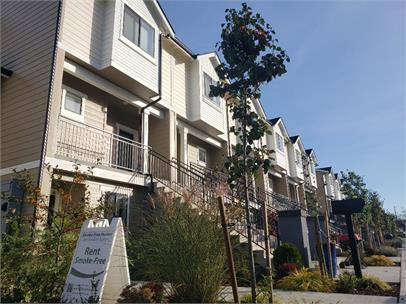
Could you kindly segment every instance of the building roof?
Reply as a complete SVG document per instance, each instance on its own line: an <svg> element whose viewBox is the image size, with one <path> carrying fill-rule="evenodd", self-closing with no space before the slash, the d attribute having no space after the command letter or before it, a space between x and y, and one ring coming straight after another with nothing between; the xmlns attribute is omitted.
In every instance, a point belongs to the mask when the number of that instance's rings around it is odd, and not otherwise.
<svg viewBox="0 0 406 304"><path fill-rule="evenodd" d="M1 76L6 78L10 77L13 73L13 71L3 67L1 67Z"/></svg>
<svg viewBox="0 0 406 304"><path fill-rule="evenodd" d="M296 143L299 138L299 135L295 135L297 136L291 136L290 139L292 143Z"/></svg>
<svg viewBox="0 0 406 304"><path fill-rule="evenodd" d="M318 168L318 170L330 172L329 173L333 172L332 171L332 167L331 166L329 167Z"/></svg>
<svg viewBox="0 0 406 304"><path fill-rule="evenodd" d="M278 123L281 118L282 117L275 117L277 118L269 119L268 122L273 126Z"/></svg>
<svg viewBox="0 0 406 304"><path fill-rule="evenodd" d="M313 153L313 149L306 149L305 151L308 156L309 156Z"/></svg>

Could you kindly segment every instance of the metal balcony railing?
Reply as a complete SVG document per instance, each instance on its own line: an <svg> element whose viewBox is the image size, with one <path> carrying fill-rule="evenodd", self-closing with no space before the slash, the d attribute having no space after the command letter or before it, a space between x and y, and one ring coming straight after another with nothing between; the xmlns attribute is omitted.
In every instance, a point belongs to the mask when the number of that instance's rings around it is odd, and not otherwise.
<svg viewBox="0 0 406 304"><path fill-rule="evenodd" d="M60 117L58 124L58 132L56 154L60 156L91 164L109 166L107 167L117 168L133 172L147 173L148 169L147 162L143 162L148 158L148 147L131 139L123 137L118 135L80 122L74 121L64 117Z"/></svg>

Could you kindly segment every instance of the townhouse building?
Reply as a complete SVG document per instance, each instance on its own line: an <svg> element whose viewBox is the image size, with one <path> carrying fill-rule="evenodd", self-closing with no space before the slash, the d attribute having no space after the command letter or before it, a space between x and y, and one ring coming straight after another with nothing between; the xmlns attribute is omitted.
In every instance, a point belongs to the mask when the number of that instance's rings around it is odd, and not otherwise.
<svg viewBox="0 0 406 304"><path fill-rule="evenodd" d="M149 190L152 170L163 180L173 181L180 177L171 168L171 161L201 168L212 168L219 164L227 153L230 141L235 143L235 139L227 135L227 110L224 100L209 96L210 86L219 80L214 68L220 63L216 53L194 54L176 38L173 30L157 1L123 0L104 1L87 1L37 2L5 2L2 6L2 66L13 72L13 76L2 80L2 183L6 186L12 178L13 168L30 170L44 194L49 194L51 203L57 208L60 200L52 187L52 182L43 165L48 164L62 175L67 184L77 162L84 171L87 165L94 166L92 179L86 182L94 204L106 193L112 202L127 224L130 219L133 201L142 199ZM153 151L154 161L150 160L150 151ZM29 215L33 210L23 210ZM25 20L23 25L16 20Z"/></svg>
<svg viewBox="0 0 406 304"><path fill-rule="evenodd" d="M131 226L136 205L147 197L155 187L167 187L175 191L190 187L193 179L200 179L217 167L221 168L225 156L231 153L239 139L227 131L236 123L228 116L227 105L223 99L209 96L210 86L219 80L215 68L221 62L215 52L195 54L179 40L158 2L154 0L119 0L107 1L85 0L86 1L23 2L7 1L2 3L1 18L2 51L1 112L1 189L16 194L13 184L13 169L30 171L42 193L49 196L49 204L54 209L59 207L61 200L45 167L61 175L66 187L70 185L77 163L83 172L92 165L92 176L76 195L78 200L88 189L92 205L99 204L101 198L114 207L111 216L121 216L126 226ZM317 193L317 199L322 198L320 190L325 191L324 199L318 202L326 207L330 192L339 197L339 179L326 169L314 170L318 163L314 150L306 150L299 135L290 137L282 117L267 120L271 132L254 144L259 146L266 145L273 151L271 171L259 174L255 181L258 197L269 200L275 209L307 209L306 193ZM259 100L251 100L252 109L263 119L268 119ZM20 213L31 217L34 211L26 206ZM2 212L2 217L14 206L9 205ZM260 236L264 234L259 230L257 243L261 244Z"/></svg>

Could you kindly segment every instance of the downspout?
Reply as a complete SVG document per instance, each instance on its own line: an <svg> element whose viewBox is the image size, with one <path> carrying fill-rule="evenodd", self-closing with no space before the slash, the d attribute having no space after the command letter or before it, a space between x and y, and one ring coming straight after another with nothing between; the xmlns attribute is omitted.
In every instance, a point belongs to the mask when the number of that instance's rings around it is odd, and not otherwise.
<svg viewBox="0 0 406 304"><path fill-rule="evenodd" d="M148 108L159 102L162 98L162 33L159 37L159 41L158 50L159 53L158 58L158 95L152 96L151 98L157 97L157 99L149 103L145 106L141 108L139 113L141 118L140 121L140 130L141 130L139 139L141 144L142 143L143 135L145 131L144 129L143 116L144 111Z"/></svg>

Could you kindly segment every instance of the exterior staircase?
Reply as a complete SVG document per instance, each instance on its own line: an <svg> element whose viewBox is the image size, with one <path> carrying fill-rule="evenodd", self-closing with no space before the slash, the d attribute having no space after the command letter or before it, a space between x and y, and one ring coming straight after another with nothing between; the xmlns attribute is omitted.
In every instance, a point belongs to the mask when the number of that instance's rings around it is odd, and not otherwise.
<svg viewBox="0 0 406 304"><path fill-rule="evenodd" d="M247 238L247 223L244 194L243 188L237 185L236 189L229 189L227 182L227 177L224 173L192 164L188 165L174 158L169 159L155 151L149 149L148 160L148 166L151 177L152 184L156 186L168 188L179 196L193 195L192 201L198 208L205 209L210 206L217 208L217 198L220 194L223 198L231 232L239 235L243 238ZM252 184L249 188L249 208L251 219L252 239L254 246L261 250L265 250L265 244L263 224L263 210L264 202L267 209L269 230L270 234L277 237L277 210L300 209L300 205L274 193L258 191Z"/></svg>

